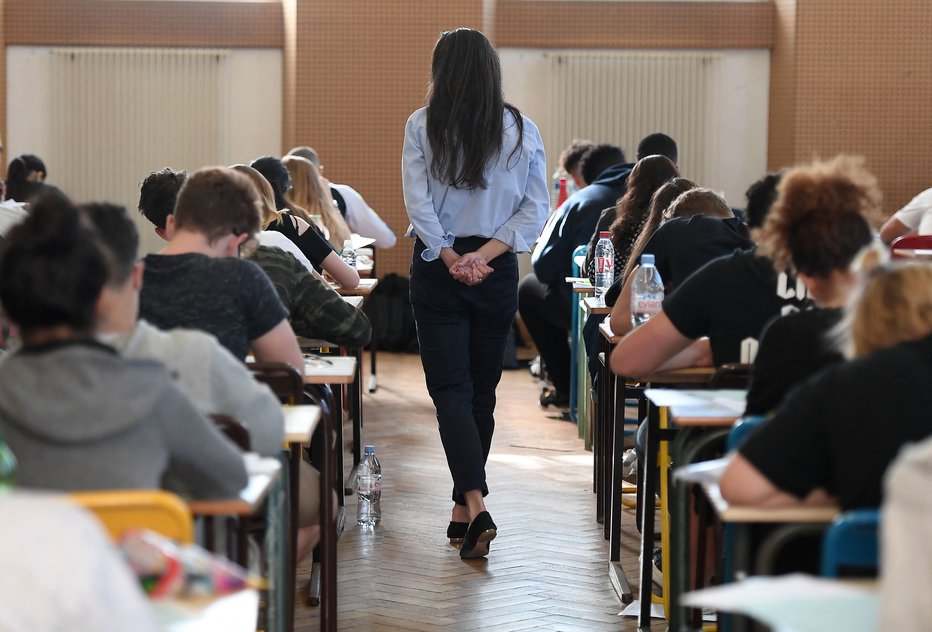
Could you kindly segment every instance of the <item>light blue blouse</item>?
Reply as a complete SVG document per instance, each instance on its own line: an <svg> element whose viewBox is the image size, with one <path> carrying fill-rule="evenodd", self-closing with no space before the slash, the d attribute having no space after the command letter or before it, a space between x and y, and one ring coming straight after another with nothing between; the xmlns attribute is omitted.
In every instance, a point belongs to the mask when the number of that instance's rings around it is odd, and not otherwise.
<svg viewBox="0 0 932 632"><path fill-rule="evenodd" d="M522 149L510 157L517 141L517 126L513 115L506 109L504 115L505 126L503 146L499 155L490 162L486 172L488 188L471 190L454 188L434 178L430 171L432 154L426 131L426 108L413 112L406 123L403 156L403 183L405 204L411 224L405 235L409 237L419 237L426 247L422 254L424 261L432 261L438 258L442 247L453 247L456 237L476 236L497 239L509 245L513 252L527 252L538 236L549 213L549 194L546 175L546 159L539 131L530 119L523 117L524 127Z"/></svg>

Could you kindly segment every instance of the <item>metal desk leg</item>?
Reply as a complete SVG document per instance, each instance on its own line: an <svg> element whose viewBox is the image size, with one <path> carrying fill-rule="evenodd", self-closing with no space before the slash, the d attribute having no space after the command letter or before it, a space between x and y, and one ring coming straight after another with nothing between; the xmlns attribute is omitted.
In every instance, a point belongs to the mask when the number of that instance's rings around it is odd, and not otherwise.
<svg viewBox="0 0 932 632"><path fill-rule="evenodd" d="M639 590L640 608L638 620L639 630L650 630L651 620L652 585L652 560L654 540L655 499L658 471L659 425L659 410L655 405L648 405L648 423L646 431L646 450L644 460L642 487L640 501L642 526L640 560L641 572Z"/></svg>
<svg viewBox="0 0 932 632"><path fill-rule="evenodd" d="M354 353L357 361L354 379L353 383L348 386L347 391L348 400L347 404L348 412L353 422L353 467L344 485L344 494L351 494L355 492L356 469L362 457L363 441L362 430L363 426L362 409L362 348L357 348Z"/></svg>
<svg viewBox="0 0 932 632"><path fill-rule="evenodd" d="M609 525L610 557L609 569L611 582L616 592L623 603L628 603L632 601L633 595L625 573L622 567L620 559L620 548L622 505L621 498L622 476L622 457L624 450L624 434L616 429L612 431L611 450L611 455L606 464L606 468L611 468L611 477L610 488L606 494L606 498L609 503L605 522ZM625 380L616 380L616 400L624 401L627 389ZM614 426L613 422L607 426Z"/></svg>

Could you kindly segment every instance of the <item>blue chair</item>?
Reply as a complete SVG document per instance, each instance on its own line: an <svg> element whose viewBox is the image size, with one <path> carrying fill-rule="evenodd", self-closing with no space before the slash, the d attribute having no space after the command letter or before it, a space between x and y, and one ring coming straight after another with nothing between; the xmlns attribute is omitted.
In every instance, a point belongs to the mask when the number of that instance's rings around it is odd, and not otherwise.
<svg viewBox="0 0 932 632"><path fill-rule="evenodd" d="M846 512L835 519L823 538L821 575L834 578L838 577L839 569L843 567L876 572L878 568L878 535L880 519L880 512L876 509L864 509Z"/></svg>
<svg viewBox="0 0 932 632"><path fill-rule="evenodd" d="M578 295L573 294L574 302L572 306L570 372L569 415L573 421L577 420L578 394L577 390L578 372L580 368L577 361L578 347L580 343ZM579 246L574 250L571 258L572 276L577 277L581 276L581 269L576 263L577 257L586 255L588 248L587 243Z"/></svg>
<svg viewBox="0 0 932 632"><path fill-rule="evenodd" d="M737 420L733 426L727 440L726 447L729 452L735 449L767 419L762 415L747 415Z"/></svg>

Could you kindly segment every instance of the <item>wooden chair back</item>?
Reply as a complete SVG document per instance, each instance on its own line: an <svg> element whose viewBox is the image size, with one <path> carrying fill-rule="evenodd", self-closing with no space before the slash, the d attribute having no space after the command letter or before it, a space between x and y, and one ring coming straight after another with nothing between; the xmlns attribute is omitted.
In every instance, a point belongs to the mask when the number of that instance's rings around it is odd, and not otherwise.
<svg viewBox="0 0 932 632"><path fill-rule="evenodd" d="M255 379L268 385L276 396L280 399L281 403L288 405L297 405L302 403L304 387L303 378L298 370L285 363L257 363L247 363L247 368L252 372Z"/></svg>
<svg viewBox="0 0 932 632"><path fill-rule="evenodd" d="M212 419L219 430L239 447L242 451L247 452L251 450L251 441L249 432L245 425L241 422L228 415L211 415Z"/></svg>

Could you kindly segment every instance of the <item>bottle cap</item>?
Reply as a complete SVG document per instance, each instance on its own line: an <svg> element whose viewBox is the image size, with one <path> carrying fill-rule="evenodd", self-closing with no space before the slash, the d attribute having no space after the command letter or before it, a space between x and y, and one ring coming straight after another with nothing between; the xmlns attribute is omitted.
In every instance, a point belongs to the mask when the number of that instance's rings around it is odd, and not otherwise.
<svg viewBox="0 0 932 632"><path fill-rule="evenodd" d="M364 448L364 454L374 454L375 452L375 447L372 445L366 445Z"/></svg>
<svg viewBox="0 0 932 632"><path fill-rule="evenodd" d="M611 232L609 231L600 231L599 235L601 239L602 238L610 238L611 236Z"/></svg>
<svg viewBox="0 0 932 632"><path fill-rule="evenodd" d="M656 262L653 254L643 254L641 258L641 265L645 265L648 264L652 265Z"/></svg>

